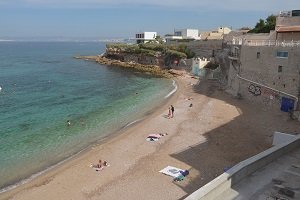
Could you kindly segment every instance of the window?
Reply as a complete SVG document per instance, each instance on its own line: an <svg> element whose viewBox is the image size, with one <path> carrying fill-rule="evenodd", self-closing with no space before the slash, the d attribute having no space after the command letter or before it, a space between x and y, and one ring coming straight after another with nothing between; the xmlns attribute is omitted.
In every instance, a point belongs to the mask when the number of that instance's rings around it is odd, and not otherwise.
<svg viewBox="0 0 300 200"><path fill-rule="evenodd" d="M182 36L181 31L176 31L174 35L177 36Z"/></svg>
<svg viewBox="0 0 300 200"><path fill-rule="evenodd" d="M288 52L286 51L277 51L276 56L276 57L283 58L288 58Z"/></svg>
<svg viewBox="0 0 300 200"><path fill-rule="evenodd" d="M292 10L292 16L300 16L300 10Z"/></svg>
<svg viewBox="0 0 300 200"><path fill-rule="evenodd" d="M257 59L261 58L260 57L260 52L257 52Z"/></svg>
<svg viewBox="0 0 300 200"><path fill-rule="evenodd" d="M282 68L284 68L282 66L278 66L278 71L279 73L282 72ZM280 77L279 78L280 80Z"/></svg>

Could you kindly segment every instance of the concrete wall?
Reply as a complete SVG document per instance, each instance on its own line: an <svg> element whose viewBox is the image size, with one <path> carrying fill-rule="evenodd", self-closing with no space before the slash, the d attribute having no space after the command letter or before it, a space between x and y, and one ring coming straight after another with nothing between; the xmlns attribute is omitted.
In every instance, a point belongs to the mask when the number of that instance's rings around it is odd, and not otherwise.
<svg viewBox="0 0 300 200"><path fill-rule="evenodd" d="M288 134L279 132L275 131L277 132L274 132L273 136L273 140L272 144L273 146L278 145L279 145L290 142L291 140L292 142L295 137L295 135Z"/></svg>
<svg viewBox="0 0 300 200"><path fill-rule="evenodd" d="M204 57L209 58L214 56L216 52L217 51L222 49L223 44L223 40L197 40L199 41L195 41L187 43L186 42L187 47L193 51L196 55L196 57Z"/></svg>
<svg viewBox="0 0 300 200"><path fill-rule="evenodd" d="M277 40L282 41L300 41L300 32L288 32L286 33L278 33L277 36Z"/></svg>
<svg viewBox="0 0 300 200"><path fill-rule="evenodd" d="M284 26L299 26L300 24L300 18L299 16L291 17L284 17L278 16L276 19L276 26L275 30L277 30L279 27Z"/></svg>
<svg viewBox="0 0 300 200"><path fill-rule="evenodd" d="M219 33L225 34L229 34L231 31L231 29L227 27L219 27L218 30Z"/></svg>
<svg viewBox="0 0 300 200"><path fill-rule="evenodd" d="M157 32L144 32L144 39L147 40L155 39L157 35Z"/></svg>
<svg viewBox="0 0 300 200"><path fill-rule="evenodd" d="M267 86L272 88L298 97L300 90L300 48L295 47L257 46L239 46L240 54L237 60L232 60L229 72L228 84L228 88L233 90L232 94L239 94L244 98L263 106L272 107L279 109L282 96L287 96L275 91L237 78L236 74L239 73L240 76ZM288 57L277 57L277 51L288 52Z"/></svg>
<svg viewBox="0 0 300 200"><path fill-rule="evenodd" d="M177 34L178 36L182 36L183 39L193 38L196 39L200 39L199 37L199 33L198 29L183 29L179 30L176 30L174 31L180 34ZM174 34L176 35L175 33Z"/></svg>
<svg viewBox="0 0 300 200"><path fill-rule="evenodd" d="M274 160L291 151L299 147L300 143L300 136L298 135L293 138L290 142L275 146L265 151L250 158L239 163L227 171L202 187L187 197L186 200L203 200L222 199L226 198L221 196L233 186L238 183L243 179L254 172L270 163Z"/></svg>

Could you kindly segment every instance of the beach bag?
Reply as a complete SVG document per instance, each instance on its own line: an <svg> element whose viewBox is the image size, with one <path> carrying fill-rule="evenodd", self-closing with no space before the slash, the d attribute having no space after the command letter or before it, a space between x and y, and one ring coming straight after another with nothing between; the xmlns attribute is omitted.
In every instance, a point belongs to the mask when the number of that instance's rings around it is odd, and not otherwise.
<svg viewBox="0 0 300 200"><path fill-rule="evenodd" d="M183 176L187 176L189 173L189 171L187 170L183 170L185 171L180 171L180 172Z"/></svg>

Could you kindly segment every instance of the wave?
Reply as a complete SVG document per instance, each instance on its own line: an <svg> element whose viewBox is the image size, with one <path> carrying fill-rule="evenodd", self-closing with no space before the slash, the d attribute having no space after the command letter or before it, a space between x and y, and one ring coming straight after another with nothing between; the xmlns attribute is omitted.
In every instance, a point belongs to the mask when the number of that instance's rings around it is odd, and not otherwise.
<svg viewBox="0 0 300 200"><path fill-rule="evenodd" d="M138 119L128 123L123 127L126 128L142 120L142 118L140 119Z"/></svg>
<svg viewBox="0 0 300 200"><path fill-rule="evenodd" d="M175 81L176 80L171 80L173 81L172 85L174 86L174 89L164 97L165 99L169 97L177 91L178 87Z"/></svg>

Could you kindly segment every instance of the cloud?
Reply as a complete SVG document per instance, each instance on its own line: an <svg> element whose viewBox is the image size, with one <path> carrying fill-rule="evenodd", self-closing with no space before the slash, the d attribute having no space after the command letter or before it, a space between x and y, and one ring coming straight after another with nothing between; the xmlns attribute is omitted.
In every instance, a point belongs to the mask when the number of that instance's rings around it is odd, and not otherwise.
<svg viewBox="0 0 300 200"><path fill-rule="evenodd" d="M75 8L82 7L86 8L103 7L126 7L130 6L134 7L149 6L166 8L187 9L199 11L199 12L207 10L211 11L215 10L238 11L255 11L278 12L282 10L288 10L299 9L299 0L286 0L282 1L278 0L213 0L215 1L207 0L188 0L184 1L180 0L118 0L0 0L0 4L5 5L31 6L38 7L50 7Z"/></svg>

